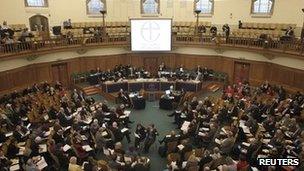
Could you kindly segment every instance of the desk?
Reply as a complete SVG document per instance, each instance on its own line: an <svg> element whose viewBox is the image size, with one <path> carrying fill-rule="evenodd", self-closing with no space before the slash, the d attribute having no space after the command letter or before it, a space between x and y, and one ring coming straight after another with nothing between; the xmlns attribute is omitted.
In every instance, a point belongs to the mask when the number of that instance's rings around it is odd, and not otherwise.
<svg viewBox="0 0 304 171"><path fill-rule="evenodd" d="M180 80L174 81L169 81L165 79L134 79L130 80L125 80L118 82L108 81L102 84L102 90L106 93L111 93L118 92L121 88L125 91L132 92L140 91L142 89L146 91L164 91L170 89L170 86L174 86L175 90L181 91L180 90L184 89L185 91L196 92L200 91L202 86L202 82L198 81L184 81Z"/></svg>
<svg viewBox="0 0 304 171"><path fill-rule="evenodd" d="M168 110L172 110L173 108L173 104L174 98L161 98L159 102L159 108L161 109Z"/></svg>
<svg viewBox="0 0 304 171"><path fill-rule="evenodd" d="M124 81L120 82L107 82L102 84L102 88L104 92L109 93L119 92L121 88L122 89L125 91L128 91L128 82Z"/></svg>
<svg viewBox="0 0 304 171"><path fill-rule="evenodd" d="M95 85L99 83L99 78L101 74L99 73L95 73L97 74L90 74L87 81L88 81L90 85Z"/></svg>
<svg viewBox="0 0 304 171"><path fill-rule="evenodd" d="M132 98L133 106L134 104L134 109L145 109L146 103L145 98L141 97L140 98L136 96Z"/></svg>
<svg viewBox="0 0 304 171"><path fill-rule="evenodd" d="M183 89L185 91L197 92L201 90L202 84L202 82L198 81L178 81L177 80L175 89L179 91Z"/></svg>

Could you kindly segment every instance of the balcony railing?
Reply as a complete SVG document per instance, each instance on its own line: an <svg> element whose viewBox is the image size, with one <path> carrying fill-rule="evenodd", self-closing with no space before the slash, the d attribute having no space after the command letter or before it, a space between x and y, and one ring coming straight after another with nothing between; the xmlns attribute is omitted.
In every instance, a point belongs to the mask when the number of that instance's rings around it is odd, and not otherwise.
<svg viewBox="0 0 304 171"><path fill-rule="evenodd" d="M19 42L7 44L0 44L0 58L8 58L21 55L26 55L44 53L50 53L55 50L59 50L86 48L103 46L108 47L106 46L129 47L130 45L130 40L129 36L113 36L104 38L88 37L76 37L71 39L63 38L55 38L44 40L23 42ZM262 50L268 52L279 53L283 53L304 57L304 43L299 40L287 41L283 42L278 40L272 40L266 41L259 39L254 38L234 37L230 37L226 41L226 38L221 36L217 37L207 36L200 37L191 35L174 35L172 39L173 39L173 46L194 46L198 47L229 48L239 48L257 50Z"/></svg>

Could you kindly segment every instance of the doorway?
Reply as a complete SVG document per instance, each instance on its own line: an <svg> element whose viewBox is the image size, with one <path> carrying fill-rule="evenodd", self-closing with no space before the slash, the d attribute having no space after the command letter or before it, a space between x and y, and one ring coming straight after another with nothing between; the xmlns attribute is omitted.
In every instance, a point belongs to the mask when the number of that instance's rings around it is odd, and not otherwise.
<svg viewBox="0 0 304 171"><path fill-rule="evenodd" d="M49 23L48 18L42 15L35 15L29 18L30 31L31 30L32 31L37 31L42 37L43 38L48 38L49 36Z"/></svg>
<svg viewBox="0 0 304 171"><path fill-rule="evenodd" d="M61 64L56 64L52 65L52 78L53 82L59 81L60 82L61 82L64 87L67 87L69 82L68 76L67 63L59 63Z"/></svg>
<svg viewBox="0 0 304 171"><path fill-rule="evenodd" d="M249 63L239 62L235 62L234 67L234 83L245 82L245 81L247 82L249 81L250 65Z"/></svg>

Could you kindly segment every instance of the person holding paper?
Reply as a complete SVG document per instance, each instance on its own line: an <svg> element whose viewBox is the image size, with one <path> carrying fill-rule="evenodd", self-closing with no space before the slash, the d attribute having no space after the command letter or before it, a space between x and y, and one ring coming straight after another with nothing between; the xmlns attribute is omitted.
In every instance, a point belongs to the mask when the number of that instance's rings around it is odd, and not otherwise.
<svg viewBox="0 0 304 171"><path fill-rule="evenodd" d="M72 141L72 146L74 150L77 155L77 157L81 158L82 159L86 158L89 154L89 152L88 154L84 148L83 150L83 146L81 138L80 138L78 133L74 133L72 136L71 143Z"/></svg>
<svg viewBox="0 0 304 171"><path fill-rule="evenodd" d="M156 136L158 136L159 135L154 125L155 124L152 124L148 127L147 132L147 133L144 144L144 153L148 153L149 151L149 149L154 142L155 142L156 138Z"/></svg>
<svg viewBox="0 0 304 171"><path fill-rule="evenodd" d="M222 141L221 144L221 150L223 154L230 154L231 151L234 145L235 141L235 136L234 138L231 132L228 132L227 134L227 138Z"/></svg>
<svg viewBox="0 0 304 171"><path fill-rule="evenodd" d="M111 125L110 129L112 132L114 136L114 142L118 142L122 141L124 137L126 137L129 144L131 141L130 136L130 132L129 130L125 128L126 129L120 129L118 126L117 122L113 122L112 127Z"/></svg>
<svg viewBox="0 0 304 171"><path fill-rule="evenodd" d="M27 163L26 161L25 170L28 171L39 171L38 167L36 165L33 161L32 159L28 159Z"/></svg>
<svg viewBox="0 0 304 171"><path fill-rule="evenodd" d="M134 134L135 136L134 146L137 148L139 148L141 142L145 139L147 131L145 127L143 125L139 124L137 124Z"/></svg>
<svg viewBox="0 0 304 171"><path fill-rule="evenodd" d="M179 137L176 135L175 131L172 130L169 135L167 135L161 140L159 140L159 143L162 144L164 142L167 146L167 143L175 141L178 141Z"/></svg>
<svg viewBox="0 0 304 171"><path fill-rule="evenodd" d="M132 105L131 100L128 93L122 89L121 88L118 94L118 98L122 103L128 107L130 107Z"/></svg>
<svg viewBox="0 0 304 171"><path fill-rule="evenodd" d="M8 170L10 165L11 165L12 162L5 156L4 155L4 151L3 153L2 149L0 149L0 168L3 168L4 170L7 169Z"/></svg>
<svg viewBox="0 0 304 171"><path fill-rule="evenodd" d="M9 158L15 158L16 156L19 152L19 148L18 148L16 139L12 138L14 139L11 139L10 143L9 143L6 156Z"/></svg>

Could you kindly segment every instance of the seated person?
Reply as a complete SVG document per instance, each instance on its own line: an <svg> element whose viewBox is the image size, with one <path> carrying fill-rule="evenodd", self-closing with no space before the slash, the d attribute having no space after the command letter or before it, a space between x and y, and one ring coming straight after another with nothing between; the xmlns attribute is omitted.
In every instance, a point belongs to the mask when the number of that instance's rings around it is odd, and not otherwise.
<svg viewBox="0 0 304 171"><path fill-rule="evenodd" d="M285 33L285 36L292 37L294 37L294 29L290 26L289 26Z"/></svg>
<svg viewBox="0 0 304 171"><path fill-rule="evenodd" d="M122 90L124 89L120 89L119 94L118 92L118 97L119 101L123 102L122 103L128 107L130 107L132 104L131 100L128 93L125 91Z"/></svg>
<svg viewBox="0 0 304 171"><path fill-rule="evenodd" d="M149 164L150 164L147 158L145 157L139 157L136 161L131 164L131 167L135 170L133 171L138 171L149 170Z"/></svg>
<svg viewBox="0 0 304 171"><path fill-rule="evenodd" d="M123 129L121 129L119 128L117 123L115 122L113 122L112 127L111 125L110 129L114 136L114 142L118 142L122 141L124 137L126 137L129 144L131 142L130 135L130 131L128 130L126 130L122 132Z"/></svg>
<svg viewBox="0 0 304 171"><path fill-rule="evenodd" d="M164 142L166 144L170 142L178 141L179 137L179 136L176 135L175 131L171 131L169 135L167 135L161 140L159 140L159 143L162 144Z"/></svg>
<svg viewBox="0 0 304 171"><path fill-rule="evenodd" d="M213 37L215 37L217 34L217 27L213 25L213 26L210 27L210 32Z"/></svg>
<svg viewBox="0 0 304 171"><path fill-rule="evenodd" d="M158 71L165 71L166 70L166 66L163 61L159 66Z"/></svg>
<svg viewBox="0 0 304 171"><path fill-rule="evenodd" d="M83 171L81 166L77 164L77 158L74 156L73 155L70 159L69 168L68 166L68 171Z"/></svg>

